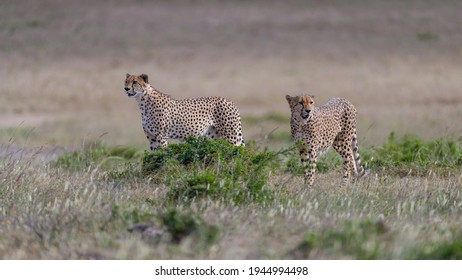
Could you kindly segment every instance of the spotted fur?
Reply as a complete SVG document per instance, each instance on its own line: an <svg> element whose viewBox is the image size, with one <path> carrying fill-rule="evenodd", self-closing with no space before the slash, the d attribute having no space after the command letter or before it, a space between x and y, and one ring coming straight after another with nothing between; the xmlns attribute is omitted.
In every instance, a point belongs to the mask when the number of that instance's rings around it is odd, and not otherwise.
<svg viewBox="0 0 462 280"><path fill-rule="evenodd" d="M151 151L159 147L166 147L168 138L177 139L182 141L188 136L203 136L210 139L217 139L222 138L237 146L244 145L239 111L237 107L233 102L221 97L205 97L190 99L177 100L153 88L148 82L148 75L142 74L138 76L127 74L125 81L125 91L129 97L134 97L138 102L139 107L141 111L143 129L150 144Z"/></svg>
<svg viewBox="0 0 462 280"><path fill-rule="evenodd" d="M323 105L319 107L315 107L314 96L308 95L293 96L285 95L291 110L291 132L294 140L300 141L299 150L304 171L305 184L311 186L314 181L314 177L318 156L332 147L339 153L343 160L343 178L341 186L345 186L348 183L352 168L359 177L364 175L366 170L362 167L358 150L356 128L357 111L351 102L342 98L333 98ZM309 161L309 165L307 168L307 161Z"/></svg>

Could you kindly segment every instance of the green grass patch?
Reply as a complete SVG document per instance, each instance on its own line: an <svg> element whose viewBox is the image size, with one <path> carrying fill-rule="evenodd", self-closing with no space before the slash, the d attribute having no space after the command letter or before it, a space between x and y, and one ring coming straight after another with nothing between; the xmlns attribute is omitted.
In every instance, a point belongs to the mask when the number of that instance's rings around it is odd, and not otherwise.
<svg viewBox="0 0 462 280"><path fill-rule="evenodd" d="M180 211L174 208L170 208L164 213L159 216L162 224L167 230L171 237L172 242L179 243L188 236L192 238L197 242L195 242L200 248L204 248L209 245L213 244L217 240L219 233L219 229L215 226L208 224L201 218L193 213Z"/></svg>
<svg viewBox="0 0 462 280"><path fill-rule="evenodd" d="M55 166L64 168L73 171L84 170L90 167L103 167L109 170L111 167L115 167L110 163L114 160L123 160L123 161L140 159L142 154L136 149L129 147L108 147L100 143L94 143L86 146L81 150L78 150L68 154L59 157L55 164Z"/></svg>
<svg viewBox="0 0 462 280"><path fill-rule="evenodd" d="M462 235L460 234L453 239L449 241L441 242L433 242L422 245L414 249L410 257L414 259L435 260L462 260Z"/></svg>
<svg viewBox="0 0 462 280"><path fill-rule="evenodd" d="M367 219L356 221L346 221L342 224L307 233L301 243L294 249L288 253L288 258L303 259L322 256L328 259L333 259L337 258L346 259L391 259L396 258L392 249L397 248L397 244L402 244L397 236L399 229L391 229L385 224L383 220L374 221ZM462 259L462 235L457 233L445 241L439 240L440 236L434 237L438 240L421 240L417 239L413 241L401 250L400 254L402 259L433 260L458 260Z"/></svg>
<svg viewBox="0 0 462 280"><path fill-rule="evenodd" d="M360 152L364 162L368 168L377 171L386 170L386 174L404 176L409 174L423 176L431 170L438 172L447 172L455 169L459 169L462 165L462 146L460 142L446 139L441 139L425 141L416 136L406 135L401 139L398 140L393 132L392 132L383 146L374 148Z"/></svg>
<svg viewBox="0 0 462 280"><path fill-rule="evenodd" d="M297 248L290 253L291 257L302 259L310 258L310 253L319 253L320 251L329 256L334 256L340 252L342 253L342 258L357 259L384 259L388 258L385 248L390 236L386 227L383 222L367 220L362 221L346 221L343 225L339 225L319 232L311 232L307 233L304 239Z"/></svg>

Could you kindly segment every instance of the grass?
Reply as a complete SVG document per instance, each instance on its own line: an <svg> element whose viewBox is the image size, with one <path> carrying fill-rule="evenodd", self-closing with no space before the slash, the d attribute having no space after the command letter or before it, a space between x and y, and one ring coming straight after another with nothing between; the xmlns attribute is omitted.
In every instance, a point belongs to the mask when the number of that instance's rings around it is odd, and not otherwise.
<svg viewBox="0 0 462 280"><path fill-rule="evenodd" d="M438 149L437 155L453 173L438 175L425 173L402 177L392 169L389 174L380 166L371 165L371 174L364 179L351 183L348 188L337 188L341 177L335 154L326 156L324 171L318 173L313 189L303 186L301 176L288 169L289 163L299 156L291 149L273 152L257 148L254 143L245 147L234 147L225 142L190 138L185 143L169 145L166 149L143 153L128 147L109 147L100 143L85 146L82 150L63 155L54 162L45 165L34 163L34 159L2 160L0 180L0 241L0 257L11 259L152 259L202 258L313 259L460 259L460 221L462 205L460 164L452 149ZM382 153L401 150L405 154L409 137L397 139L392 137L381 147L360 150L365 154ZM425 141L412 137L424 147L433 147L433 143L442 141ZM413 168L421 163L416 161L403 161L403 166ZM454 140L454 151L460 151L460 143Z"/></svg>

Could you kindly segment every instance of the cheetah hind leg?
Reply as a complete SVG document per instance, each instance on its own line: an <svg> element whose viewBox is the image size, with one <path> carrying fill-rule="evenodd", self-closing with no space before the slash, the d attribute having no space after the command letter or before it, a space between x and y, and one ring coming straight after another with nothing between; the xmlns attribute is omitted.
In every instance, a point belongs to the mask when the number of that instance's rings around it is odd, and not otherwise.
<svg viewBox="0 0 462 280"><path fill-rule="evenodd" d="M355 168L354 166L353 157L351 150L346 150L342 148L342 141L338 140L335 140L332 146L338 153L342 157L343 163L343 176L342 181L340 187L344 187L349 183L351 172L351 170Z"/></svg>
<svg viewBox="0 0 462 280"><path fill-rule="evenodd" d="M229 130L220 126L217 127L212 125L205 129L202 134L203 136L213 140L218 139L224 139L228 141L230 143L236 146L245 146L244 140L242 134L241 129L240 127L236 128L229 129Z"/></svg>

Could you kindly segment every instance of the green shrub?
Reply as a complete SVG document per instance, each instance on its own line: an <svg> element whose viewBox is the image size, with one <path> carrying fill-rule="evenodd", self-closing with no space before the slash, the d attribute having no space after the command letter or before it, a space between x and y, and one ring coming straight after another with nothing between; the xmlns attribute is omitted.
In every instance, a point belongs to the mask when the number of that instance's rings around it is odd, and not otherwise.
<svg viewBox="0 0 462 280"><path fill-rule="evenodd" d="M271 202L274 198L274 194L265 187L269 174L278 167L277 153L268 151L259 152L252 144L242 147L234 146L224 140L208 140L204 138L194 138L190 137L183 143L169 145L165 148L150 152L145 152L142 165L143 173L151 175L170 187L167 197L172 201L187 201L199 197L207 196L213 199L218 199L238 204L248 201L263 203Z"/></svg>

